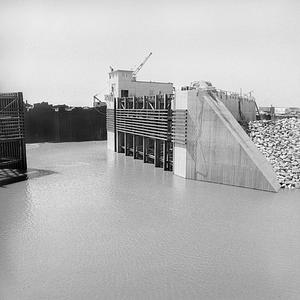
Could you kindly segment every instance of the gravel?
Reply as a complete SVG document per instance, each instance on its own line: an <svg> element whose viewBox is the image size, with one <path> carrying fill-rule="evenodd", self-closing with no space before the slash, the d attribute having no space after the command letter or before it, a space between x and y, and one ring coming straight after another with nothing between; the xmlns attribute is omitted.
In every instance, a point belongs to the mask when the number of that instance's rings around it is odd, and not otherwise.
<svg viewBox="0 0 300 300"><path fill-rule="evenodd" d="M291 189L296 188L300 189L300 119L294 118L285 119L271 120L253 121L249 123L249 134L252 140L258 148L261 151L271 164L277 176L279 182L282 188L287 188Z"/></svg>

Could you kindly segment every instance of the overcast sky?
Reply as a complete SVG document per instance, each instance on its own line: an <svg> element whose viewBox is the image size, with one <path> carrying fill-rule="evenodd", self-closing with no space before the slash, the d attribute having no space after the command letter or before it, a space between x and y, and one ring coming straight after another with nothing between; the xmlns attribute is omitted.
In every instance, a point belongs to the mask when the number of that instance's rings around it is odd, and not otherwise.
<svg viewBox="0 0 300 300"><path fill-rule="evenodd" d="M52 0L27 1L0 0L0 92L22 91L25 98L31 103L46 101L56 104L61 103L76 106L92 106L92 96L99 92L104 92L107 87L109 67L128 69L136 67L151 50L153 54L138 75L138 79L145 80L173 82L176 88L196 80L209 80L218 88L237 92L241 87L245 93L254 90L258 105L291 106L300 106L300 0L290 0L257 1L249 0L203 0L167 1L85 0L60 1Z"/></svg>

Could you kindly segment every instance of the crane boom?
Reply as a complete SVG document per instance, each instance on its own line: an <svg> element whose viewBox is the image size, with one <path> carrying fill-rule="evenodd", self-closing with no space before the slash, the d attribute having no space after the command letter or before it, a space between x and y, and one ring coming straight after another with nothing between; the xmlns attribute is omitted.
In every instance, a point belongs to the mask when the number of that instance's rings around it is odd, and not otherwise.
<svg viewBox="0 0 300 300"><path fill-rule="evenodd" d="M134 74L132 74L134 78L136 75L140 70L146 62L150 57L152 54L152 52L149 53L149 54L144 60L137 68L133 73Z"/></svg>

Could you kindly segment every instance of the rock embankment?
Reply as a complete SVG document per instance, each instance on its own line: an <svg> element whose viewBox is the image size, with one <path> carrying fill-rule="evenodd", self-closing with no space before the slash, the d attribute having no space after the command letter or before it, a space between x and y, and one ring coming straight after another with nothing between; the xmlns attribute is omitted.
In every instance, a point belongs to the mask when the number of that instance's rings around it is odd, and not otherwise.
<svg viewBox="0 0 300 300"><path fill-rule="evenodd" d="M300 188L300 119L291 118L289 119L281 119L273 121L254 121L249 123L250 136L252 140L258 148L264 155L268 159L277 175L277 177L282 188Z"/></svg>

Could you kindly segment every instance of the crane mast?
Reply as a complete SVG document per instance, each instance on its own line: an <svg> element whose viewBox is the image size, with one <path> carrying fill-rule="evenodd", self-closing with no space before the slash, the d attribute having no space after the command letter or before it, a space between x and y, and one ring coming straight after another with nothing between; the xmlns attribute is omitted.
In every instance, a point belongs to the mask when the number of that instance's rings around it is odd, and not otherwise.
<svg viewBox="0 0 300 300"><path fill-rule="evenodd" d="M136 77L137 74L140 70L150 57L152 54L152 52L149 53L149 54L144 60L137 68L133 73L132 76L135 77Z"/></svg>

